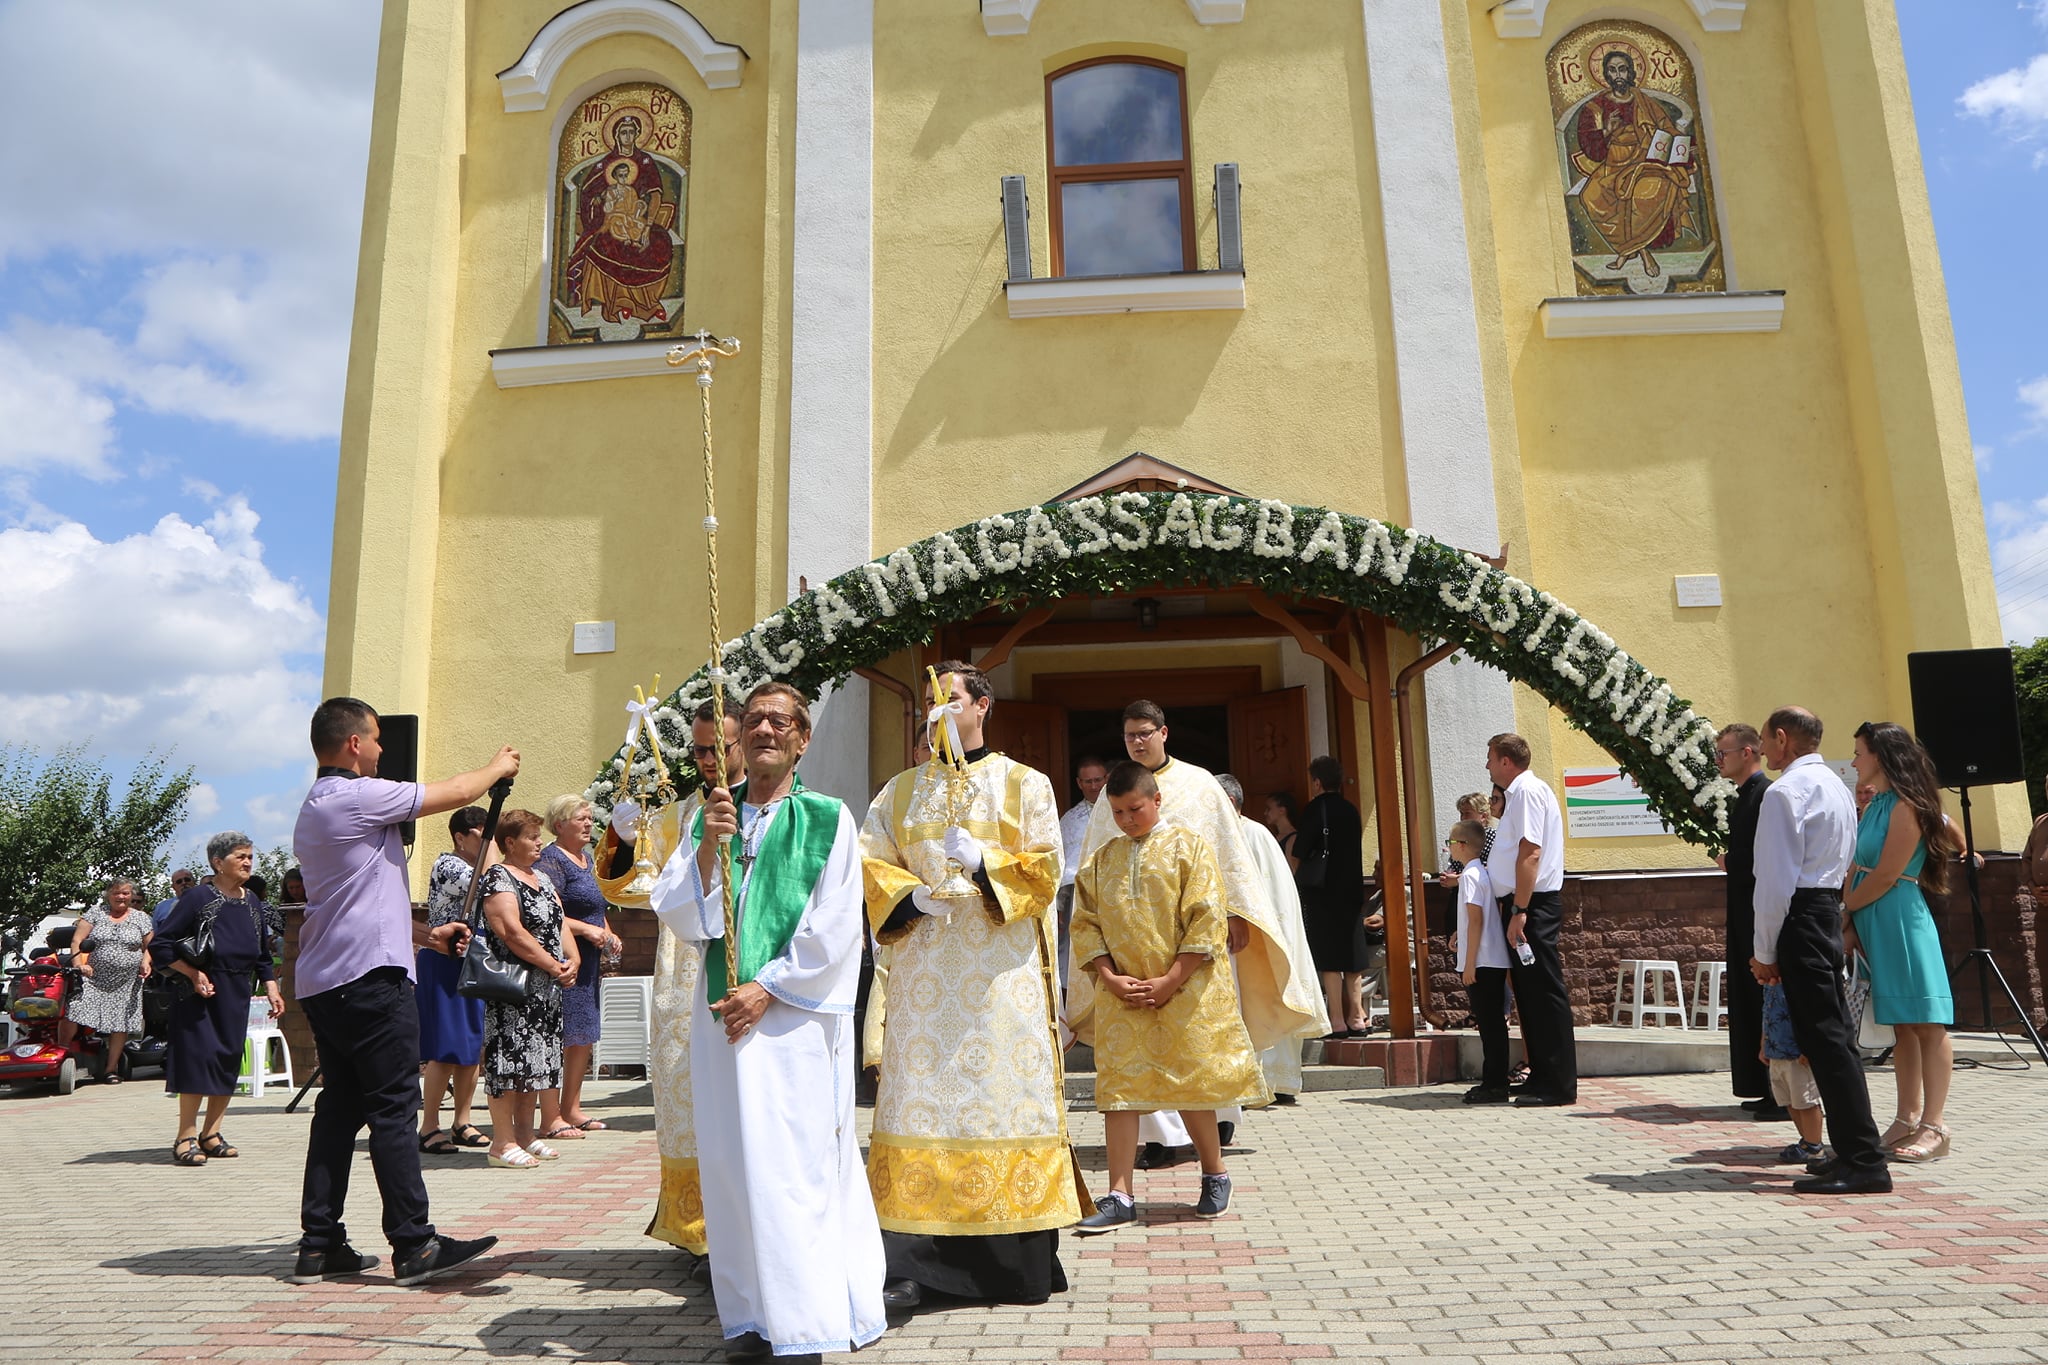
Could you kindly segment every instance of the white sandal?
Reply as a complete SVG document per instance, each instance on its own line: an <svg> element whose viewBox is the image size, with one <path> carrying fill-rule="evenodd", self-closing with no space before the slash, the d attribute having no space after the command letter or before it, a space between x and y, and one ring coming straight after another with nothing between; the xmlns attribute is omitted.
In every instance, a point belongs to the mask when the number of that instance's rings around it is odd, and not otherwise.
<svg viewBox="0 0 2048 1365"><path fill-rule="evenodd" d="M556 1149L537 1139L525 1150L540 1161L552 1161L558 1159L560 1154Z"/></svg>
<svg viewBox="0 0 2048 1365"><path fill-rule="evenodd" d="M539 1165L537 1158L525 1150L514 1146L502 1154L493 1150L488 1157L488 1165L494 1167L532 1169Z"/></svg>

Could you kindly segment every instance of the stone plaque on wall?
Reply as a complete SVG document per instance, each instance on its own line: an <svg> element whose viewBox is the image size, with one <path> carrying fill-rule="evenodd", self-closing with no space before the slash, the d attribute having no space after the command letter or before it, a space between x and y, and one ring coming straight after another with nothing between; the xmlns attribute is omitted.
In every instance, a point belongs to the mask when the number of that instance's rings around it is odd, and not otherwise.
<svg viewBox="0 0 2048 1365"><path fill-rule="evenodd" d="M1603 19L1567 33L1549 52L1549 77L1556 143L1578 295L1722 292L1726 287L1695 69L1684 49L1665 35L1641 23Z"/></svg>
<svg viewBox="0 0 2048 1365"><path fill-rule="evenodd" d="M549 344L662 338L683 336L685 243L691 132L690 107L671 90L649 81L614 85L588 98L568 117L556 157L556 207L548 334Z"/></svg>

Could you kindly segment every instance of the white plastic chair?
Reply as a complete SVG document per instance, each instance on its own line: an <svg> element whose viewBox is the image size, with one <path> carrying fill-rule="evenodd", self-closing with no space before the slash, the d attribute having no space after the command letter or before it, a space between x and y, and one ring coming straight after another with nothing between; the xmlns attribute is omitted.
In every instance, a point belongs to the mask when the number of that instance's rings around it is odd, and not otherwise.
<svg viewBox="0 0 2048 1365"><path fill-rule="evenodd" d="M1675 1020L1682 1030L1688 1027L1682 980L1678 964L1672 960L1624 959L1619 964L1615 999L1611 1023L1620 1024L1624 1014L1630 1015L1630 1027L1641 1028L1645 1017ZM1675 1004L1667 1003L1663 986L1667 976L1677 999ZM1624 991L1633 982L1633 999L1625 999ZM1646 987L1654 993L1654 1002L1646 999Z"/></svg>

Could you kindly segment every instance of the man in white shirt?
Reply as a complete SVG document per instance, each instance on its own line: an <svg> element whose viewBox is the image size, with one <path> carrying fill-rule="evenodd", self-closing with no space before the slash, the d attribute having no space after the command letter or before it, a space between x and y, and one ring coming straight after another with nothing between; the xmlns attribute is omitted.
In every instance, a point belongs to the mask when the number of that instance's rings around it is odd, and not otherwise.
<svg viewBox="0 0 2048 1365"><path fill-rule="evenodd" d="M1061 816L1059 825L1063 848L1063 869L1056 903L1058 930L1058 977L1063 1000L1070 969L1070 928L1075 877L1080 865L1082 848L1093 807L1107 778L1107 766L1102 760L1091 755L1082 758L1077 766L1075 779L1082 799Z"/></svg>
<svg viewBox="0 0 2048 1365"><path fill-rule="evenodd" d="M1751 971L1762 986L1782 982L1795 1034L1819 1089L1835 1157L1793 1184L1795 1192L1825 1194L1884 1193L1894 1187L1881 1150L1843 985L1841 889L1854 855L1857 819L1850 793L1818 754L1823 728L1820 719L1800 707L1775 710L1763 727L1762 752L1765 765L1782 773L1763 795L1755 842L1754 941Z"/></svg>
<svg viewBox="0 0 2048 1365"><path fill-rule="evenodd" d="M1485 865L1492 890L1498 896L1508 944L1516 954L1510 969L1530 1071L1528 1081L1512 1098L1519 1107L1549 1107L1575 1104L1577 1087L1574 1023L1559 948L1562 919L1563 824L1556 796L1547 785L1528 771L1531 753L1527 740L1511 732L1490 739L1486 758L1488 775L1505 793L1503 812ZM1530 950L1526 962L1520 950L1523 944Z"/></svg>

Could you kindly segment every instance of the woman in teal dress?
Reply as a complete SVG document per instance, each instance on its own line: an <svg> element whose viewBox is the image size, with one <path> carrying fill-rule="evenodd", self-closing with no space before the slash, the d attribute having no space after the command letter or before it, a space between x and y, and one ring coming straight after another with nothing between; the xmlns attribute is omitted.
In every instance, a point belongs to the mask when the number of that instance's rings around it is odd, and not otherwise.
<svg viewBox="0 0 2048 1365"><path fill-rule="evenodd" d="M1897 1090L1895 1118L1881 1142L1896 1160L1927 1161L1949 1153L1949 1130L1942 1122L1954 1064L1947 1026L1953 1022L1953 1004L1940 937L1922 889L1940 896L1961 844L1943 813L1935 767L1923 747L1904 728L1892 723L1867 723L1856 731L1854 762L1860 781L1876 791L1860 820L1850 884L1843 901L1849 920L1845 947L1862 950L1869 963L1875 1020L1896 1027L1893 1061Z"/></svg>

